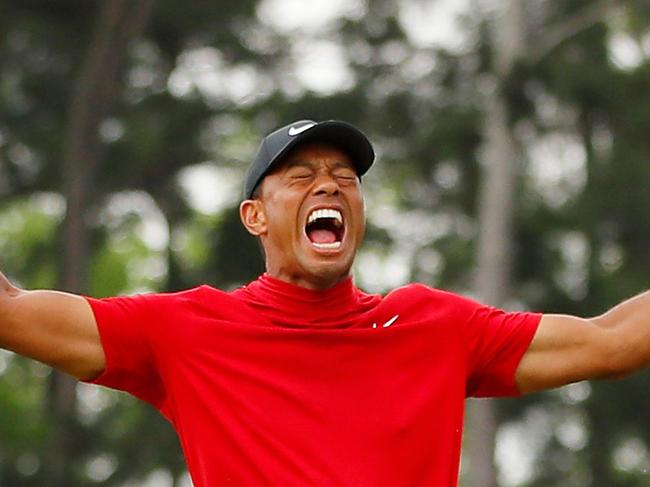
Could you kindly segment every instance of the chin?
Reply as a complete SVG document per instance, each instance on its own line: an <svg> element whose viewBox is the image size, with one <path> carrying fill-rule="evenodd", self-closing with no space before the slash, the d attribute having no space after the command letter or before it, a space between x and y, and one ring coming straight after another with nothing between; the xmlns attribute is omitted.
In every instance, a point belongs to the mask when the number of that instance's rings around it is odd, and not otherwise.
<svg viewBox="0 0 650 487"><path fill-rule="evenodd" d="M318 285L318 287L327 288L336 284L350 275L351 265L339 262L335 263L329 262L330 263L318 262L308 267L309 280Z"/></svg>

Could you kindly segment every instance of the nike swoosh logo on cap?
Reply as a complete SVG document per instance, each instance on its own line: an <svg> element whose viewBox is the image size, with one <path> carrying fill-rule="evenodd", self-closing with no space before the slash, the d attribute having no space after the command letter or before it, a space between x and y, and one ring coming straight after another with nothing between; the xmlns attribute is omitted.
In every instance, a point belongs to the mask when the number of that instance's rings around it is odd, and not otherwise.
<svg viewBox="0 0 650 487"><path fill-rule="evenodd" d="M311 128L317 124L312 122L313 123L309 123L297 127L293 126L289 128L288 133L289 136L295 136L300 134Z"/></svg>

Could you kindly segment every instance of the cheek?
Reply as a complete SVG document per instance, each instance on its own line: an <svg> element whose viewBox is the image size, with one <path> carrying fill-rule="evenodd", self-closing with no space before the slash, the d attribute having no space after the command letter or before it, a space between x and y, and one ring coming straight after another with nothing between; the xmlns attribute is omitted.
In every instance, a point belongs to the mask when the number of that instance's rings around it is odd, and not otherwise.
<svg viewBox="0 0 650 487"><path fill-rule="evenodd" d="M353 213L355 217L355 226L359 233L363 233L365 228L365 200L359 195L351 200L351 208Z"/></svg>
<svg viewBox="0 0 650 487"><path fill-rule="evenodd" d="M357 245L361 245L361 243L364 237L365 233L365 219L364 221L362 216L359 222L357 230L357 234L358 240Z"/></svg>
<svg viewBox="0 0 650 487"><path fill-rule="evenodd" d="M296 226L297 217L295 208L291 205L279 201L267 210L267 224L269 231L269 233L279 240L292 238L296 232L297 224Z"/></svg>

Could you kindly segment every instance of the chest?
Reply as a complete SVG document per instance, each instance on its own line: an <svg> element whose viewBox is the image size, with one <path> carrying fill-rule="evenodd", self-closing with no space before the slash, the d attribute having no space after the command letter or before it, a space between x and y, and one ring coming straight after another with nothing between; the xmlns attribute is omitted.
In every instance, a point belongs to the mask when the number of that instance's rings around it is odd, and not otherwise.
<svg viewBox="0 0 650 487"><path fill-rule="evenodd" d="M292 329L213 323L212 328L179 340L172 354L166 358L167 367L164 380L172 401L174 422L189 458L225 459L211 475L253 476L245 465L263 464L264 468L254 470L261 478L242 480L240 485L414 485L412 478L422 485L422 468L453 479L456 471L453 460L447 465L436 452L460 444L465 381L465 372L459 342L454 334L426 323L398 321L383 328L383 320L378 325L338 330Z"/></svg>
<svg viewBox="0 0 650 487"><path fill-rule="evenodd" d="M274 423L295 424L298 418L347 423L353 430L359 425L370 428L375 423L391 426L397 432L420 415L456 396L464 398L465 374L462 351L455 335L424 323L407 323L384 326L374 320L368 327L339 330L296 330L249 326L237 327L227 323L215 324L210 332L194 333L192 339L178 340L171 355L164 361L168 364L165 382L179 396L208 404L209 408L237 411L250 417L263 418L273 416Z"/></svg>

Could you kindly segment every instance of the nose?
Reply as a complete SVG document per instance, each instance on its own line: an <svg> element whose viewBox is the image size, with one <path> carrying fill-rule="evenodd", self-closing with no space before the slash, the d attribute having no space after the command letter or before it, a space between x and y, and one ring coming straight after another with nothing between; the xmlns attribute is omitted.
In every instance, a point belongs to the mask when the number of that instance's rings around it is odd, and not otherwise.
<svg viewBox="0 0 650 487"><path fill-rule="evenodd" d="M313 190L313 194L315 195L338 196L340 189L338 183L336 179L333 175L329 174L320 174L317 178L315 182Z"/></svg>

